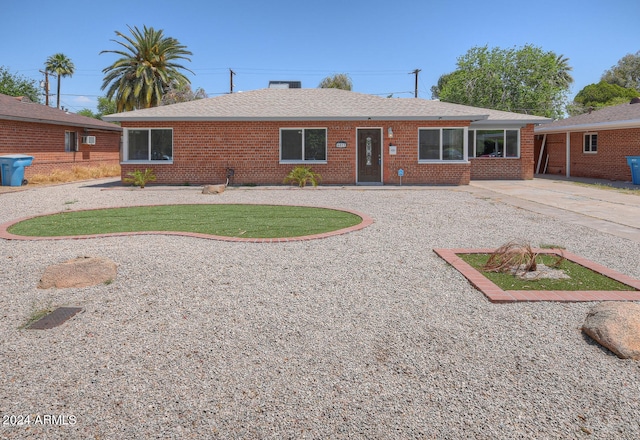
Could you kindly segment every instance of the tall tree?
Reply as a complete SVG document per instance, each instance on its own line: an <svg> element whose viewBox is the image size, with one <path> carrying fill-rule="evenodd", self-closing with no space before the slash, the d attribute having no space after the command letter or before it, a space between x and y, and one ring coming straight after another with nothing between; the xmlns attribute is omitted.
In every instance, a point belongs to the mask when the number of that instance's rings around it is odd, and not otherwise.
<svg viewBox="0 0 640 440"><path fill-rule="evenodd" d="M634 54L628 54L619 60L617 64L603 74L600 80L626 88L631 89L640 90L640 50Z"/></svg>
<svg viewBox="0 0 640 440"><path fill-rule="evenodd" d="M167 105L182 102L192 101L194 100L206 98L207 95L203 88L197 88L194 92L191 88L190 84L186 83L180 83L176 81L172 81L169 85L168 89L162 98L162 105Z"/></svg>
<svg viewBox="0 0 640 440"><path fill-rule="evenodd" d="M36 81L16 74L12 74L8 69L3 66L0 66L0 93L11 96L25 96L33 102L40 102L40 91Z"/></svg>
<svg viewBox="0 0 640 440"><path fill-rule="evenodd" d="M130 37L116 30L116 36L120 37L125 41L111 40L123 47L119 50L104 50L99 53L114 53L121 57L111 65L102 70L105 75L103 82L102 90L107 90L106 95L108 99L115 99L118 112L142 108L154 107L160 105L164 94L168 91L172 80L184 84L191 83L181 70L191 71L174 61L183 59L189 61L192 53L176 39L164 36L164 31L144 26L142 31L136 27L132 28L129 25Z"/></svg>
<svg viewBox="0 0 640 440"><path fill-rule="evenodd" d="M621 104L629 102L632 98L640 96L638 90L625 88L615 84L611 84L601 80L598 84L591 84L586 86L577 93L572 104L567 106L568 113L572 116L584 113L588 111Z"/></svg>
<svg viewBox="0 0 640 440"><path fill-rule="evenodd" d="M340 73L325 77L320 83L318 87L321 88L333 88L351 91L353 87L352 81L348 74Z"/></svg>
<svg viewBox="0 0 640 440"><path fill-rule="evenodd" d="M77 112L77 114L90 117L97 119L102 119L102 116L112 114L117 112L116 108L116 104L114 100L111 100L105 97L98 97L97 111L95 114L91 109L85 108Z"/></svg>
<svg viewBox="0 0 640 440"><path fill-rule="evenodd" d="M519 112L555 118L563 115L569 87L573 80L569 73L571 69L566 58L530 45L524 47L507 49L482 47L474 47L457 59L457 70L441 76L437 86L432 87L432 94L443 101L507 111Z"/></svg>
<svg viewBox="0 0 640 440"><path fill-rule="evenodd" d="M71 77L75 71L75 67L72 61L67 56L62 53L58 53L49 57L46 61L45 66L45 70L51 73L55 73L57 76L57 108L60 108L60 97L61 77Z"/></svg>

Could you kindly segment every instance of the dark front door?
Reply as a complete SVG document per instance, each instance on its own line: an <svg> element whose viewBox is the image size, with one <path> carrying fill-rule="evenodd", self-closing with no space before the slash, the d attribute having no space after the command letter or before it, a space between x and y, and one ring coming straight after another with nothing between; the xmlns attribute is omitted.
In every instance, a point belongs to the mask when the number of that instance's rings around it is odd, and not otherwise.
<svg viewBox="0 0 640 440"><path fill-rule="evenodd" d="M379 129L357 129L358 144L357 155L358 170L357 182L368 183L381 183L382 179L381 130Z"/></svg>

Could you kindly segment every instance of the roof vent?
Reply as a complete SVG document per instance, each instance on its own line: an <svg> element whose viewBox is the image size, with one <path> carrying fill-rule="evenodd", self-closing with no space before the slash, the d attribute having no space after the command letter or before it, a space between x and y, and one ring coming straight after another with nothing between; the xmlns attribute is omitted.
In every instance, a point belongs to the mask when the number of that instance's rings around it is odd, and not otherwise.
<svg viewBox="0 0 640 440"><path fill-rule="evenodd" d="M636 97L631 99L630 104L636 104L640 103L640 97Z"/></svg>
<svg viewBox="0 0 640 440"><path fill-rule="evenodd" d="M301 81L269 81L269 85L268 88L284 89L297 88L301 88Z"/></svg>

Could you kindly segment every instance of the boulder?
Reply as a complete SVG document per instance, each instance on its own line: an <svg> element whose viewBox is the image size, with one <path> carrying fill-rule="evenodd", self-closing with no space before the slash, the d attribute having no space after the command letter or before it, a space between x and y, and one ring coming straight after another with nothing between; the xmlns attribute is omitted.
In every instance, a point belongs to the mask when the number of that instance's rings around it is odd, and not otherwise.
<svg viewBox="0 0 640 440"><path fill-rule="evenodd" d="M640 360L640 304L629 302L608 302L601 303L590 310L582 328L584 332L597 342L610 350L619 357Z"/></svg>
<svg viewBox="0 0 640 440"><path fill-rule="evenodd" d="M226 188L226 185L222 184L218 184L220 185L205 185L202 191L202 194L220 194L224 192Z"/></svg>
<svg viewBox="0 0 640 440"><path fill-rule="evenodd" d="M106 258L96 257L80 257L65 262L47 267L39 283L38 287L42 289L46 289L54 287L59 288L84 287L113 281L117 273L117 265L112 261Z"/></svg>

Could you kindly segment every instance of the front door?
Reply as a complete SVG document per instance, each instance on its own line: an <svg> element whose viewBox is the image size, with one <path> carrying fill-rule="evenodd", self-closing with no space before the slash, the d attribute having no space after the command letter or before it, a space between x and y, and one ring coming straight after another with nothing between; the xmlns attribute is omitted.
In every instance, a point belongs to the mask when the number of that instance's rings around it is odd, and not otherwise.
<svg viewBox="0 0 640 440"><path fill-rule="evenodd" d="M357 129L357 183L382 183L382 151L381 149L382 139L381 129L375 128L369 128L365 129Z"/></svg>

